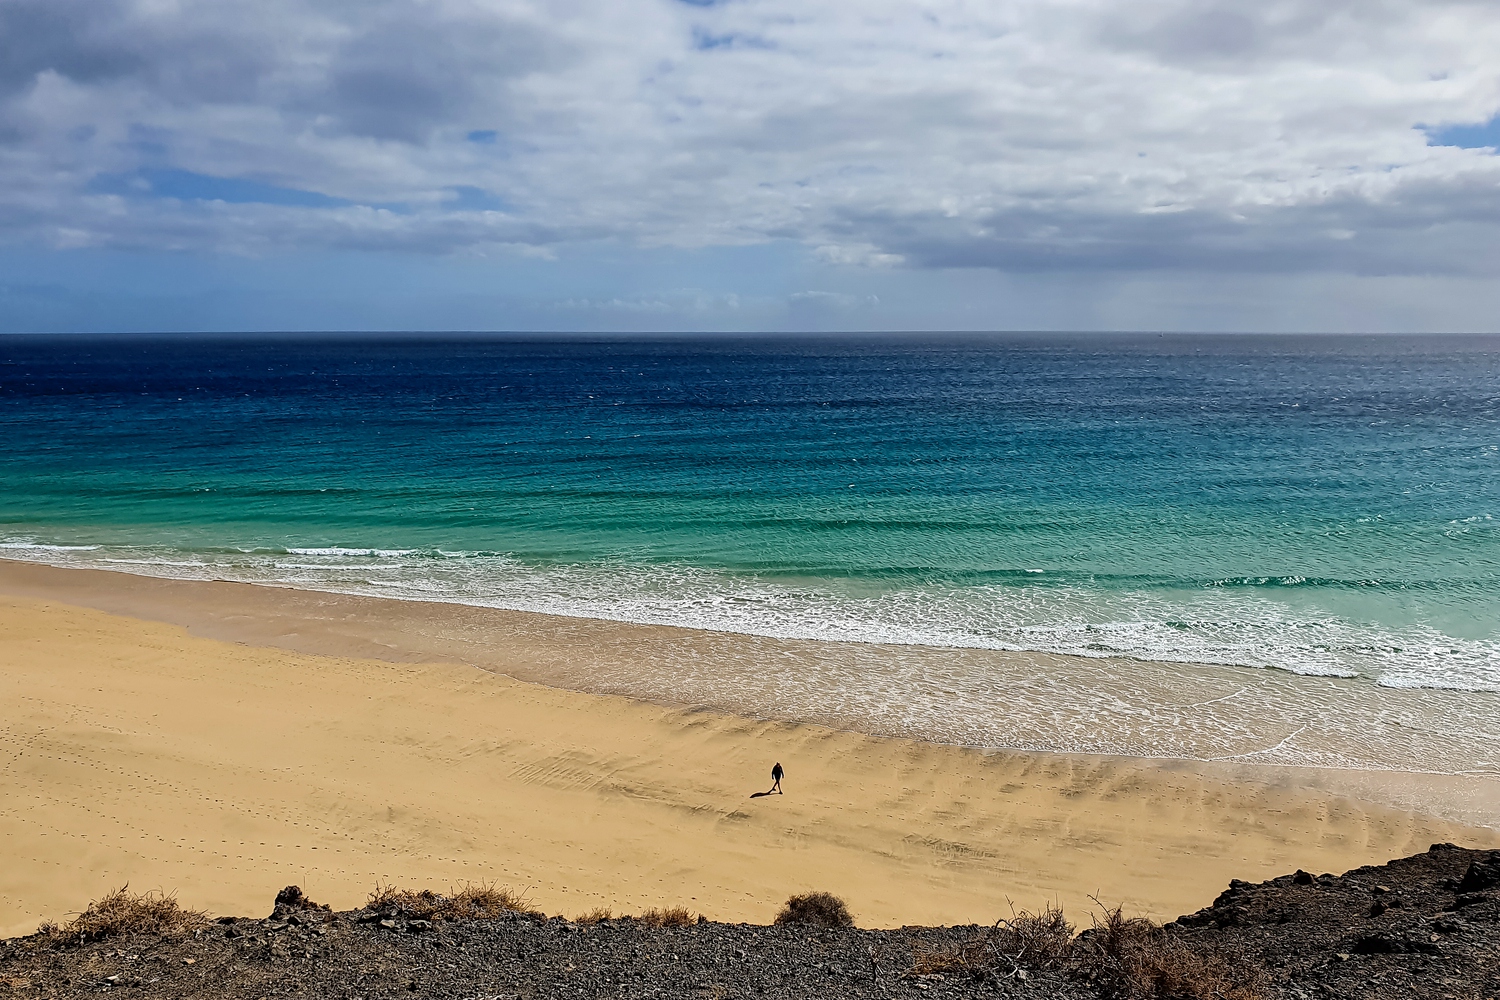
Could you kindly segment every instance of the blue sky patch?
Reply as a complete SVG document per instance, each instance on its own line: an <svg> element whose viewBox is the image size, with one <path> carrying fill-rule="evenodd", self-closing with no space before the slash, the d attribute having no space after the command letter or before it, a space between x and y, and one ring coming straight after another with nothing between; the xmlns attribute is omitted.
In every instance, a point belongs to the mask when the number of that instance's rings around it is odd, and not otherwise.
<svg viewBox="0 0 1500 1000"><path fill-rule="evenodd" d="M1426 127L1429 145L1438 146L1455 146L1463 148L1500 148L1500 116L1496 116L1486 123L1475 125L1460 125L1435 128Z"/></svg>
<svg viewBox="0 0 1500 1000"><path fill-rule="evenodd" d="M480 188L471 186L456 186L449 189L453 192L454 198L444 201L444 207L451 210L464 211L512 211L511 206L501 198Z"/></svg>
<svg viewBox="0 0 1500 1000"><path fill-rule="evenodd" d="M769 49L774 47L764 39L735 33L716 35L696 27L693 31L693 46L700 51L725 48L748 48Z"/></svg>
<svg viewBox="0 0 1500 1000"><path fill-rule="evenodd" d="M466 139L470 142L480 144L493 144L497 141L498 135L497 130L475 130L467 133Z"/></svg>

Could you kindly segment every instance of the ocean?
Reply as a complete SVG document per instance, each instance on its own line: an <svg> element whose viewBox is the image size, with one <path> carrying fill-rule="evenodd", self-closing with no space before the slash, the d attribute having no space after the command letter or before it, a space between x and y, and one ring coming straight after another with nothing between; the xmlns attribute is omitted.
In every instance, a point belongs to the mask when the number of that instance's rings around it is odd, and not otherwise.
<svg viewBox="0 0 1500 1000"><path fill-rule="evenodd" d="M750 635L923 649L1023 651L1149 663L1331 678L1371 705L1398 704L1404 690L1448 691L1487 740L1500 729L1500 510L1500 337L1050 335L798 337L309 337L0 337L0 557L179 578L232 580L678 626ZM899 680L866 665L837 683L913 703ZM984 657L958 656L950 686L982 683ZM932 732L944 732L943 699L932 700ZM1491 766L1489 761L1445 761L1439 771ZM670 693L671 678L652 677L650 694ZM857 707L856 690L826 694Z"/></svg>

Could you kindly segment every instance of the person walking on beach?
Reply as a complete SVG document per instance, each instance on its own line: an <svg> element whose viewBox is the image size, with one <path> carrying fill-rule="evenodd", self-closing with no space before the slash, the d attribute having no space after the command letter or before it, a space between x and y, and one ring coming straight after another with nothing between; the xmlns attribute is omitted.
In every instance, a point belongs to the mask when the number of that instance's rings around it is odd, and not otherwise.
<svg viewBox="0 0 1500 1000"><path fill-rule="evenodd" d="M773 767L771 773L773 780L773 785L771 790L779 794L784 794L780 787L784 772L782 765L777 761Z"/></svg>

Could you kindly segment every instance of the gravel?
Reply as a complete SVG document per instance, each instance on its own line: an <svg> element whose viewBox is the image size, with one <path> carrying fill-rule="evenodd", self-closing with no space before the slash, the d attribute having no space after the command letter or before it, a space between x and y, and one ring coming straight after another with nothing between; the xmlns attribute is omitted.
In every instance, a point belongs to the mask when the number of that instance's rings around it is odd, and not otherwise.
<svg viewBox="0 0 1500 1000"><path fill-rule="evenodd" d="M627 918L588 924L516 913L492 920L414 919L395 910L339 912L280 905L268 919L222 918L183 938L129 933L82 945L36 935L0 942L0 997L263 998L452 998L458 1000L681 997L704 998L1017 997L1095 1000L1123 995L1120 982L1075 962L1051 969L1007 965L978 976L961 971L918 975L917 955L953 952L986 932L975 926L886 930L700 923L676 927L651 927ZM1439 845L1421 855L1336 876L1299 873L1256 885L1236 881L1210 906L1167 925L1166 935L1196 948L1233 955L1266 970L1263 997L1329 1000L1372 997L1500 1000L1500 854Z"/></svg>

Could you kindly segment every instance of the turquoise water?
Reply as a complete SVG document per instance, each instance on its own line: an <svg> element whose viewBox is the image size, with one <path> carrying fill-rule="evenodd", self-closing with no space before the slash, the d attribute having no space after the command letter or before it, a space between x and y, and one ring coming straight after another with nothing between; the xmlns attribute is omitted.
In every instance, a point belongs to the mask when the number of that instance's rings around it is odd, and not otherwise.
<svg viewBox="0 0 1500 1000"><path fill-rule="evenodd" d="M223 578L788 637L1119 656L1357 678L1388 687L1500 692L1500 338L1016 336L991 338L554 340L337 338L3 338L0 346L0 555L185 578Z"/></svg>

